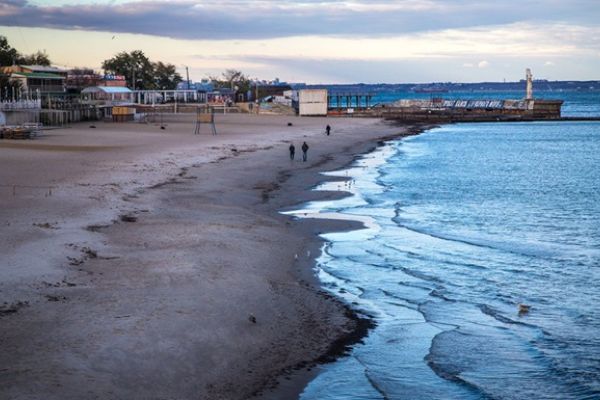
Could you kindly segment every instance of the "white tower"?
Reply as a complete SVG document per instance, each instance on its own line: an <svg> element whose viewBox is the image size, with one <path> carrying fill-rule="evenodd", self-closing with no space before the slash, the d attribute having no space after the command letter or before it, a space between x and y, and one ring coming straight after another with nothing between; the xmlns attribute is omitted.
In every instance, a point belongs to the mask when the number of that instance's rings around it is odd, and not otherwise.
<svg viewBox="0 0 600 400"><path fill-rule="evenodd" d="M533 98L533 77L530 69L528 67L526 70L526 100L532 100Z"/></svg>

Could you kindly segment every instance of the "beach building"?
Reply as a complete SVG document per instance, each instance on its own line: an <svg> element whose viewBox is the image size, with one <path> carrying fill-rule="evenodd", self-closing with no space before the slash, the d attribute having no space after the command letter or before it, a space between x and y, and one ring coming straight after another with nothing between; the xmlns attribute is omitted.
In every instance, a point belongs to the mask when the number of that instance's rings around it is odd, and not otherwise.
<svg viewBox="0 0 600 400"><path fill-rule="evenodd" d="M218 88L207 94L207 102L215 104L234 104L236 97L236 90L228 88Z"/></svg>
<svg viewBox="0 0 600 400"><path fill-rule="evenodd" d="M100 81L98 86L113 87L126 87L127 85L126 81L126 77L122 75L108 74L104 74Z"/></svg>
<svg viewBox="0 0 600 400"><path fill-rule="evenodd" d="M0 71L9 77L10 81L19 81L21 84L21 96L30 96L36 93L44 94L53 93L61 93L65 92L65 84L68 71L54 67L49 66L29 65L11 65L13 66L0 67Z"/></svg>
<svg viewBox="0 0 600 400"><path fill-rule="evenodd" d="M157 104L174 103L202 103L206 102L206 95L202 94L195 90L182 90L178 89L172 90L165 90L160 89L156 90L136 90L132 91L133 96L132 98L134 103L144 105L149 104L153 105Z"/></svg>
<svg viewBox="0 0 600 400"><path fill-rule="evenodd" d="M99 86L101 83L101 75L97 74L91 69L73 69L68 71L68 74L66 80L66 89L68 93L80 93L83 89L88 87Z"/></svg>
<svg viewBox="0 0 600 400"><path fill-rule="evenodd" d="M203 79L199 82L189 82L185 81L178 83L177 88L178 91L188 91L188 97L196 102L201 103L208 103L209 94L215 91L214 85L209 79ZM194 93L189 91L194 91Z"/></svg>
<svg viewBox="0 0 600 400"><path fill-rule="evenodd" d="M104 75L96 73L91 69L73 69L68 71L66 82L67 91L71 93L80 93L84 88L101 86L106 87L126 87L126 76L110 74L104 74Z"/></svg>
<svg viewBox="0 0 600 400"><path fill-rule="evenodd" d="M212 92L214 89L214 85L209 79L203 79L199 82L192 82L182 81L177 84L177 90L195 90L199 92L206 93Z"/></svg>
<svg viewBox="0 0 600 400"><path fill-rule="evenodd" d="M328 89L301 89L292 95L293 104L300 116L326 116L328 109Z"/></svg>
<svg viewBox="0 0 600 400"><path fill-rule="evenodd" d="M134 101L134 97L133 93L129 88L125 87L115 86L117 87L109 86L96 86L92 87L88 87L82 90L81 93L83 95L84 99L89 101L132 102Z"/></svg>

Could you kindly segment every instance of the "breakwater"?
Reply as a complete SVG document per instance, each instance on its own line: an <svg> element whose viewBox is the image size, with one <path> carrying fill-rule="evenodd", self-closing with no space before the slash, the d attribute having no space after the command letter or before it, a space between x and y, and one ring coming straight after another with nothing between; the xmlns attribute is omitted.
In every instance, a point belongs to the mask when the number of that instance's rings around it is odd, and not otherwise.
<svg viewBox="0 0 600 400"><path fill-rule="evenodd" d="M400 100L390 104L384 104L371 108L352 110L352 115L358 117L376 117L409 123L420 122L437 123L470 122L520 121L561 120L562 100L543 99L521 100L454 100L432 99L430 100ZM344 115L338 110L333 110L330 115Z"/></svg>

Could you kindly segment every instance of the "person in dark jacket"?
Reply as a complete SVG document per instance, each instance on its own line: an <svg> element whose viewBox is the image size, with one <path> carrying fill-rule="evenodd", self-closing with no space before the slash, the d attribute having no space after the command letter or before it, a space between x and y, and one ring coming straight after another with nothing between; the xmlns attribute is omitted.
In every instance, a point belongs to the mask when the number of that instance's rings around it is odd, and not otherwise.
<svg viewBox="0 0 600 400"><path fill-rule="evenodd" d="M307 152L309 148L309 147L306 142L303 142L302 148L303 156L303 160L304 162L307 161Z"/></svg>
<svg viewBox="0 0 600 400"><path fill-rule="evenodd" d="M331 129L330 125L327 125L326 128L326 132L327 136L329 136L331 131Z"/></svg>
<svg viewBox="0 0 600 400"><path fill-rule="evenodd" d="M292 142L292 144L290 144L289 149L290 158L293 162L295 155L295 147Z"/></svg>

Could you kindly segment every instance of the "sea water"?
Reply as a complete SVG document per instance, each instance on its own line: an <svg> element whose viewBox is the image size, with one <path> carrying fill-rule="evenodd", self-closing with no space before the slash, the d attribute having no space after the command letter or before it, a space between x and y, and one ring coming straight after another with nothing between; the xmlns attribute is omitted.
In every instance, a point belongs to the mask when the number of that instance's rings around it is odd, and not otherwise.
<svg viewBox="0 0 600 400"><path fill-rule="evenodd" d="M321 373L303 390L303 399L600 399L600 122L535 122L445 125L416 136L392 142L365 156L348 170L331 173L348 177L349 181L328 183L317 189L350 191L353 195L338 201L308 203L301 212L312 216L339 216L365 221L365 229L324 235L326 242L316 270L324 286L353 305L355 309L374 318L377 325L349 356L322 367Z"/></svg>

